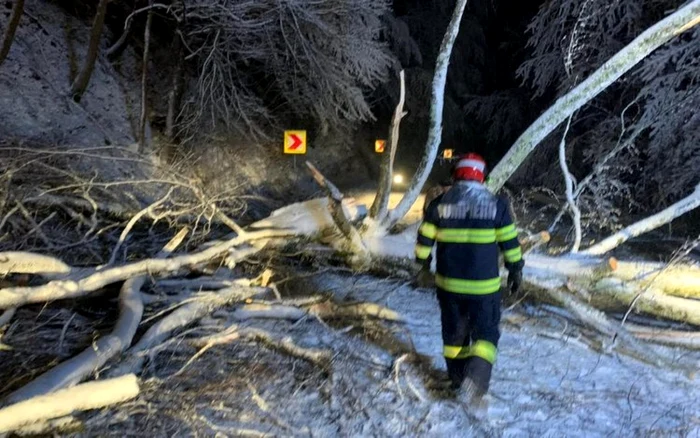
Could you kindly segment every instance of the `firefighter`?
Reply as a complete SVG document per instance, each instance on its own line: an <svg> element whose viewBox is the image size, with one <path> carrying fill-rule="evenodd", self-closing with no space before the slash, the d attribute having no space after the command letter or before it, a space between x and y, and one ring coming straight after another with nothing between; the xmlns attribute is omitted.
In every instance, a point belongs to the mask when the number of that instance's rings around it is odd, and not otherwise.
<svg viewBox="0 0 700 438"><path fill-rule="evenodd" d="M516 294L520 286L524 262L507 201L491 194L483 184L485 176L485 162L479 154L470 153L460 158L455 167L453 175L454 184L451 189L431 202L420 228L415 252L417 261L422 265L421 276L428 272L432 248L437 242L435 284L437 288L437 297L441 311L443 351L451 384L467 402L479 401L488 390L500 336L501 300L499 265L499 247L503 254L506 266L509 271L508 292Z"/></svg>

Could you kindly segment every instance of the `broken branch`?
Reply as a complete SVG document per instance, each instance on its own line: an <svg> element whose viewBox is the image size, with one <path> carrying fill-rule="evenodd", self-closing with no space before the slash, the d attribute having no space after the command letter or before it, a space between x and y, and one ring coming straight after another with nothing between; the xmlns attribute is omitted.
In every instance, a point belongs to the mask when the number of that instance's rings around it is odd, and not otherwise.
<svg viewBox="0 0 700 438"><path fill-rule="evenodd" d="M71 388L65 389L49 394L40 396L8 406L0 410L0 433L10 432L31 424L66 416L74 412L101 408L126 401L139 395L138 381L135 375L130 374L117 378L97 381L81 384Z"/></svg>

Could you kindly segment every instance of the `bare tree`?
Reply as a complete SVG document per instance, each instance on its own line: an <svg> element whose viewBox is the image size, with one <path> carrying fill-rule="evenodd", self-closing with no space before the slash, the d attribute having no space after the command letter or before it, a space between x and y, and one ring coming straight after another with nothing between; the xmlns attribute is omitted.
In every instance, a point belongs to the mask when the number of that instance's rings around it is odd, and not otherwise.
<svg viewBox="0 0 700 438"><path fill-rule="evenodd" d="M694 169L699 166L698 117L692 109L700 105L700 91L694 85L699 80L697 59L700 54L700 30L696 27L659 48L645 58L628 74L579 110L575 156L584 158L575 170L588 172L575 189L574 197L582 211L586 228L602 230L618 227L622 215L639 212L648 203L660 208L678 199L680 194L692 189L699 180ZM642 2L627 0L608 2L600 0L553 0L542 7L530 26L532 55L519 69L519 73L538 95L555 91L561 97L576 84L577 77L588 75L640 33L639 27L662 19L678 3L668 0ZM558 181L551 172L534 176L527 170L518 174L533 183L554 189L559 187ZM547 138L536 152L538 159L550 158L554 149L555 138Z"/></svg>
<svg viewBox="0 0 700 438"><path fill-rule="evenodd" d="M2 42L0 46L0 67L8 55L14 39L14 36L24 11L25 0L16 0L12 9L10 19L4 33Z"/></svg>

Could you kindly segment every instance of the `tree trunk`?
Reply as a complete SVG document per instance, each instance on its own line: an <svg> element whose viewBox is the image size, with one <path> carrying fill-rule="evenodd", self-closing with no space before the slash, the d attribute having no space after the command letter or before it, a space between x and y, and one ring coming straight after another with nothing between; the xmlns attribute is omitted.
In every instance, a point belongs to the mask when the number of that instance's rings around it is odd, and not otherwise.
<svg viewBox="0 0 700 438"><path fill-rule="evenodd" d="M566 137L570 127L573 116L570 116L567 123L564 133L560 142L559 153L559 161L565 183L565 189L568 207L571 211L575 235L574 242L571 251L573 253L579 252L582 237L581 220L581 212L574 198L573 185L573 177L569 171L566 161Z"/></svg>
<svg viewBox="0 0 700 438"><path fill-rule="evenodd" d="M100 0L97 9L96 15L93 22L87 53L81 70L73 83L71 89L71 95L76 102L79 102L87 88L99 53L100 40L102 35L107 8L109 0Z"/></svg>
<svg viewBox="0 0 700 438"><path fill-rule="evenodd" d="M589 248L581 253L588 255L599 255L604 254L612 250L628 240L635 237L658 228L670 222L676 218L700 206L700 185L698 185L692 194L684 198L660 212L635 223L629 226Z"/></svg>
<svg viewBox="0 0 700 438"><path fill-rule="evenodd" d="M183 77L183 68L185 62L182 51L182 44L180 40L180 36L176 33L174 37L173 50L176 54L177 58L177 62L173 72L172 85L168 97L168 110L166 120L166 125L165 134L168 140L173 141L175 136L175 126L179 111Z"/></svg>
<svg viewBox="0 0 700 438"><path fill-rule="evenodd" d="M591 304L599 309L611 311L626 311L631 307L634 312L652 315L669 320L687 323L700 326L700 301L670 296L653 287L647 287L641 288L633 283L627 283L615 278L604 278L593 285L591 296Z"/></svg>
<svg viewBox="0 0 700 438"><path fill-rule="evenodd" d="M364 270L369 267L370 257L360 234L350 221L345 212L342 205L343 195L336 186L323 175L311 163L307 161L307 165L317 183L327 192L329 201L328 207L331 218L344 237L343 247L338 249L345 253L349 253L350 257L347 262L355 268L359 270Z"/></svg>
<svg viewBox="0 0 700 438"><path fill-rule="evenodd" d="M143 303L141 297L141 289L148 277L144 275L127 280L122 286L119 298L119 317L111 334L101 338L80 354L56 366L13 393L6 399L10 402L14 403L75 385L90 376L102 367L112 358L126 350L130 345L141 321L143 310ZM177 248L187 235L189 229L185 228L170 241L156 257L165 258Z"/></svg>
<svg viewBox="0 0 700 438"><path fill-rule="evenodd" d="M13 42L15 34L24 11L25 0L15 0L15 1L7 27L5 31L0 49L0 67L8 55Z"/></svg>
<svg viewBox="0 0 700 438"><path fill-rule="evenodd" d="M379 184L377 194L370 209L369 217L374 220L381 222L384 220L387 214L393 179L393 166L398 145L400 130L400 123L402 119L406 114L403 109L405 102L405 73L401 69L400 76L400 98L394 112L389 132L388 141L388 151L384 151L380 171Z"/></svg>
<svg viewBox="0 0 700 438"><path fill-rule="evenodd" d="M491 173L488 185L492 191L497 192L542 140L570 115L594 98L653 51L676 36L700 23L700 0L691 0L677 11L651 27L611 58L582 83L560 98L523 133Z"/></svg>
<svg viewBox="0 0 700 438"><path fill-rule="evenodd" d="M429 133L423 157L407 191L395 209L389 214L386 228L390 228L404 217L418 198L422 189L428 178L436 159L441 141L444 100L444 95L448 68L453 46L459 32L462 16L468 0L457 0L453 14L443 39L436 63L432 89Z"/></svg>
<svg viewBox="0 0 700 438"><path fill-rule="evenodd" d="M31 424L65 416L77 412L92 409L97 409L114 404L123 402L138 396L139 392L138 379L132 374L117 378L91 382L83 384L46 395L37 397L0 409L0 433L10 432Z"/></svg>
<svg viewBox="0 0 700 438"><path fill-rule="evenodd" d="M148 114L147 95L147 90L148 68L151 28L153 13L152 9L148 11L144 37L144 45L142 63L141 94L141 109L139 129L139 152L144 153L148 145L149 141L147 137L147 118ZM151 8L153 4L153 0L151 0L150 5Z"/></svg>
<svg viewBox="0 0 700 438"><path fill-rule="evenodd" d="M259 248L245 248L233 250L236 246L250 243L256 240L292 235L289 230L261 230L230 239L198 252L163 260L159 259L148 259L116 267L90 272L79 277L63 280L55 280L40 286L32 287L15 287L0 289L0 309L5 309L31 303L38 303L82 296L116 282L123 281L136 276L147 274L154 275L165 272L175 272L182 268L194 266L226 256L234 261L239 261L259 251Z"/></svg>

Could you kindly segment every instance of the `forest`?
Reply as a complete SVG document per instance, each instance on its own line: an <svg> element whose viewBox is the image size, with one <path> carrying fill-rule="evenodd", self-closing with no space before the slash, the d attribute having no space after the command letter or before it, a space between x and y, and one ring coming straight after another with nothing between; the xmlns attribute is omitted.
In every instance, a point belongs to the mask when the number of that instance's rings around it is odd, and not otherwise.
<svg viewBox="0 0 700 438"><path fill-rule="evenodd" d="M0 366L0 436L448 436L695 436L700 433L700 386L694 381L700 359L700 0L313 0L7 0L0 16ZM419 285L413 253L426 191L444 179L455 160L444 159L445 150L480 153L488 164L487 188L509 200L525 262L523 291L503 302L503 351L497 363L487 419L471 417L445 392L439 309L433 290ZM305 155L284 154L285 130L305 131ZM387 141L382 153L374 152L377 139Z"/></svg>

